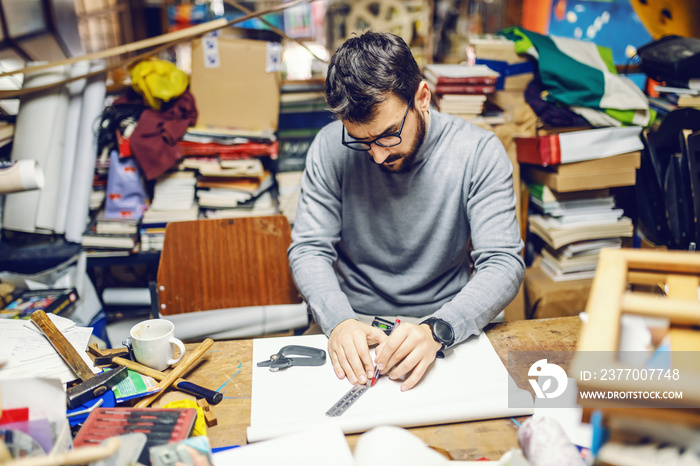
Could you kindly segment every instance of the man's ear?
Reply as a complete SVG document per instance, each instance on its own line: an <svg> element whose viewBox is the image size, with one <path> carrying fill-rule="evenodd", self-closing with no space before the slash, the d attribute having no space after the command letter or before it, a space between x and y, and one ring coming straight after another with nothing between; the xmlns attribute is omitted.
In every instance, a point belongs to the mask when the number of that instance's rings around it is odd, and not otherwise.
<svg viewBox="0 0 700 466"><path fill-rule="evenodd" d="M431 92L429 87L426 81L421 81L418 89L415 96L415 100L417 108L422 112L428 111L430 106L431 98Z"/></svg>

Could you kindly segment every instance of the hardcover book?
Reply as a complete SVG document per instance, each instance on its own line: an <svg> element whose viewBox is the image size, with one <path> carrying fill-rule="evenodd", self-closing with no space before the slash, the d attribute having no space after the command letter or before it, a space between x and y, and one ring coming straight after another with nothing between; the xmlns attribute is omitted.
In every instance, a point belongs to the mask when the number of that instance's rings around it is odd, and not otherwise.
<svg viewBox="0 0 700 466"><path fill-rule="evenodd" d="M524 163L521 167L521 173L524 178L532 182L546 186L552 191L560 193L589 190L596 190L613 187L630 186L636 184L636 171L640 163L640 152L634 152L601 159L584 161L571 164L560 164L549 167L540 167Z"/></svg>
<svg viewBox="0 0 700 466"><path fill-rule="evenodd" d="M500 75L499 73L485 65L477 65L473 66L454 64L428 64L425 68L424 75L427 81L434 84L471 84L494 85Z"/></svg>
<svg viewBox="0 0 700 466"><path fill-rule="evenodd" d="M637 126L628 127L610 127L568 132L543 136L529 137L516 137L517 158L519 162L532 165L545 166L570 163L603 158L643 150L643 144L640 137L642 128Z"/></svg>
<svg viewBox="0 0 700 466"><path fill-rule="evenodd" d="M58 289L29 290L24 292L18 297L4 308L0 310L0 318L25 319L30 319L31 314L37 310L42 310L46 313L61 315L68 313L78 301L79 297L76 288L62 288Z"/></svg>

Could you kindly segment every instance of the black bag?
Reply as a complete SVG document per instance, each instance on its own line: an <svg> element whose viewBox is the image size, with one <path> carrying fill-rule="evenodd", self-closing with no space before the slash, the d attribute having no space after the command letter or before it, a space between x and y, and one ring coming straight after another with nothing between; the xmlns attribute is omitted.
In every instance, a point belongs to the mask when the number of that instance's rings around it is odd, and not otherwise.
<svg viewBox="0 0 700 466"><path fill-rule="evenodd" d="M691 243L699 244L700 235L700 110L692 108L681 108L668 113L656 131L645 130L642 134L642 140L644 144L636 186L638 209L638 227L643 235L657 245L664 245L672 249L688 249Z"/></svg>

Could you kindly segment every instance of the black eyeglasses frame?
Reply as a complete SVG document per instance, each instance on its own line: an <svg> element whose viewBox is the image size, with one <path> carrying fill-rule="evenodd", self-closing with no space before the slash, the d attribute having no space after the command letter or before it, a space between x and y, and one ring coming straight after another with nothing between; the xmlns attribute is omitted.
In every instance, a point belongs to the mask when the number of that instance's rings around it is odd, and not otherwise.
<svg viewBox="0 0 700 466"><path fill-rule="evenodd" d="M347 147L355 151L368 152L371 148L372 144L382 147L394 147L401 144L402 140L401 134L409 111L413 103L414 99L412 97L408 104L400 126L397 132L380 136L371 141L366 142L364 141L346 141L345 136L346 132L344 124L342 131L342 144ZM378 141L381 139L388 138L391 137L397 137L399 141L395 144L387 145L382 144ZM365 148L359 148L353 147L353 144L362 144L368 146Z"/></svg>

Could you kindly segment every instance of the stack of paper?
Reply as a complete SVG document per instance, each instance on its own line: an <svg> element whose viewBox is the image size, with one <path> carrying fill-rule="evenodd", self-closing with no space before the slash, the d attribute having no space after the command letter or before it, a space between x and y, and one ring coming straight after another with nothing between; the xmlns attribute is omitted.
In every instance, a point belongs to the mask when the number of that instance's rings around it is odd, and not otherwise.
<svg viewBox="0 0 700 466"><path fill-rule="evenodd" d="M8 359L8 364L0 370L0 379L31 378L35 377L50 378L59 378L64 384L77 378L48 340L32 321L22 320L0 319L0 358ZM69 319L50 314L49 317L95 373L100 372L93 365L85 350L92 332L92 328L79 327Z"/></svg>
<svg viewBox="0 0 700 466"><path fill-rule="evenodd" d="M603 248L621 247L621 237L631 237L633 230L632 221L624 215L624 210L615 207L615 201L608 189L559 192L544 183L529 183L531 204L536 215L529 215L530 231L544 241L541 269L555 281L589 279L595 275L599 253ZM577 166L600 162L607 163L617 158L629 158L638 160L638 153L604 159L558 166L565 172L570 169L572 179L576 179L576 173L582 170Z"/></svg>

